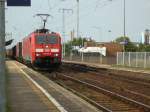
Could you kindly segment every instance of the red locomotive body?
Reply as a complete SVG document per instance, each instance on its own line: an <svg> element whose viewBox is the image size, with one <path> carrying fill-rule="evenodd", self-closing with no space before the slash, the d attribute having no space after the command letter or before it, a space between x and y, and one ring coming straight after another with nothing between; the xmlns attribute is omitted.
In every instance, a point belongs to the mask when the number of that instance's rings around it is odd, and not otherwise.
<svg viewBox="0 0 150 112"><path fill-rule="evenodd" d="M22 56L24 61L28 63L30 63L35 66L43 66L56 65L60 65L61 63L62 48L61 47L61 38L59 34L58 33L50 32L46 29L41 29L43 30L38 30L32 33L27 37L23 39L22 46Z"/></svg>

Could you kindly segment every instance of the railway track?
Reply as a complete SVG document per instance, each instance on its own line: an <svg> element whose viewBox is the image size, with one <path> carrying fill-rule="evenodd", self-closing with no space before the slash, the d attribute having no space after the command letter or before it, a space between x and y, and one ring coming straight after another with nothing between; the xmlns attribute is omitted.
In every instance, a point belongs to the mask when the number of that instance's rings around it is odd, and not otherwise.
<svg viewBox="0 0 150 112"><path fill-rule="evenodd" d="M71 71L64 71L66 72L62 71L72 77L85 81L97 86L102 87L106 89L110 90L117 93L130 98L139 102L141 102L145 104L150 105L150 83L149 83L145 81L136 80L133 78L125 78L124 76L114 75L111 74L105 70L97 72L95 71L97 70L89 69L84 69L84 67L76 66L74 68L74 65Z"/></svg>
<svg viewBox="0 0 150 112"><path fill-rule="evenodd" d="M63 70L58 70L57 72L53 72L49 74L48 72L43 72L43 74L52 79L59 84L64 87L68 89L91 103L97 107L101 110L108 112L148 112L150 111L150 107L149 103L150 99L149 95L150 87L148 82L143 82L143 81L130 78L123 77L125 76L115 77L117 76L106 72L98 73L93 69L85 69L81 68L77 70L75 70L67 67Z"/></svg>
<svg viewBox="0 0 150 112"><path fill-rule="evenodd" d="M53 75L55 75L55 79L54 76L52 79L59 84L75 93L91 103L100 109L107 112L148 112L150 111L150 107L146 105L136 101L120 95L116 93L110 91L87 82L80 80L62 73L57 73L57 76L54 72Z"/></svg>
<svg viewBox="0 0 150 112"><path fill-rule="evenodd" d="M136 83L140 83L145 84L143 83L144 81L146 86L147 84L150 85L150 81L149 77L146 77L150 75L149 74L143 73L137 73L139 72L135 73L137 72L126 71L116 70L104 68L100 68L90 67L85 65L71 64L64 64L64 67L66 67L66 66L71 68L72 70L76 71L80 71L91 72L99 74L106 74L106 75L118 77L125 80L131 81ZM136 77L139 76L141 77Z"/></svg>
<svg viewBox="0 0 150 112"><path fill-rule="evenodd" d="M93 74L83 74L81 73L77 75L75 74L71 74L70 72L69 76L73 77L92 84L97 86L105 88L118 93L122 95L127 96L140 102L142 102L148 105L150 105L150 96L149 98L150 91L150 87L146 86L148 87L139 84L135 84L130 82L131 83L124 81L120 80L111 78L111 77L106 76L104 77L100 76L96 76Z"/></svg>

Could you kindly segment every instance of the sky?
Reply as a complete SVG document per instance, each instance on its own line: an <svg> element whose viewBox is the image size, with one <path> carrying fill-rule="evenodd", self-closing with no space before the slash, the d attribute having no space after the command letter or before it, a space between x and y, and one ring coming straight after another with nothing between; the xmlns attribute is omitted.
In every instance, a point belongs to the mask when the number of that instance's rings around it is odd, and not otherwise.
<svg viewBox="0 0 150 112"><path fill-rule="evenodd" d="M60 9L64 8L73 10L73 13L69 12L65 14L65 22L66 30L65 28L66 36L62 37L65 41L70 40L70 33L73 29L75 31L75 35L76 37L77 21L77 1L75 0L31 0L31 7L7 7L6 5L6 32L8 33L12 33L12 37L14 40L15 38L14 44L20 41L26 36L32 32L36 29L41 27L42 26L42 22L40 18L35 16L38 13L44 13L49 14L53 17L49 17L46 27L52 31L61 33L62 35L62 13ZM118 37L122 36L124 31L123 27L123 0L79 0L80 2L80 22L79 26L80 36L89 38L90 37L95 40L101 42L109 42L113 40ZM126 0L126 34L131 40L135 42L139 42L141 39L141 32L142 32L146 29L150 29L150 0ZM7 37L7 38L11 38L11 37Z"/></svg>

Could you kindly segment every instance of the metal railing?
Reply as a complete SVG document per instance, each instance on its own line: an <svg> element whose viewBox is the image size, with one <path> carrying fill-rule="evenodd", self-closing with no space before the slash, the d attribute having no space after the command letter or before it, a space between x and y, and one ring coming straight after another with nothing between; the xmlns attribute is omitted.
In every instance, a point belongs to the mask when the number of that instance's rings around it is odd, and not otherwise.
<svg viewBox="0 0 150 112"><path fill-rule="evenodd" d="M70 54L69 54L63 57L63 60L70 61L84 62L88 63L103 64L108 64L109 65L116 64L116 57L111 57L113 56L110 57L101 55L100 53L72 53Z"/></svg>
<svg viewBox="0 0 150 112"><path fill-rule="evenodd" d="M150 68L150 52L118 52L117 55L117 65L119 65L131 67L135 67L146 68Z"/></svg>

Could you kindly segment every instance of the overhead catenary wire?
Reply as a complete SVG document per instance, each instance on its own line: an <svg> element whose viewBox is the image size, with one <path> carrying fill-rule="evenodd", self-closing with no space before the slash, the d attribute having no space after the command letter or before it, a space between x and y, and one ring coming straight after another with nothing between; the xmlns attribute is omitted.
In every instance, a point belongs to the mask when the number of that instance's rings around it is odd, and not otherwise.
<svg viewBox="0 0 150 112"><path fill-rule="evenodd" d="M80 15L80 20L81 19L85 19L83 18L88 16L86 15L90 15L89 12L90 11L84 11L87 10L87 7L91 6L92 3L91 2L87 2L90 4L86 4L86 8L82 9L80 9L80 14L81 14L82 14L82 15ZM84 13L83 14L82 13L82 12L86 12ZM68 25L70 23L69 21ZM89 8L88 10L90 10ZM82 5L82 7L83 7L83 6ZM94 13L94 10L93 11ZM75 19L75 18L74 17L74 19Z"/></svg>
<svg viewBox="0 0 150 112"><path fill-rule="evenodd" d="M75 11L77 7L76 3L73 7L70 8ZM89 7L91 4L91 2L86 2L90 4L87 5L86 3L86 7ZM66 6L69 6L71 4L66 4ZM81 11L83 11L82 8L83 7L85 6L82 6L81 9ZM57 7L58 9L60 5L57 5ZM67 18L70 19L70 17ZM55 7L56 7L56 6L55 5ZM52 9L53 11L53 8Z"/></svg>
<svg viewBox="0 0 150 112"><path fill-rule="evenodd" d="M47 0L49 9L50 12L51 10L50 0Z"/></svg>
<svg viewBox="0 0 150 112"><path fill-rule="evenodd" d="M99 8L100 9L110 4L111 3L109 2L113 0L97 0L99 1L96 0L94 1L87 1L86 3L84 2L85 3L81 2L80 5L81 3L80 7L81 5L80 10L80 21L81 19L82 23L87 21L83 21L83 19L87 17L89 15L95 14L94 11L95 13L94 6L91 7L91 4L93 4L97 2L98 2L99 6L98 5L97 10ZM69 31L71 30L67 31L67 29L76 29L75 28L76 24L75 20L76 22L76 16L74 12L73 16L68 16L66 21L67 27L66 28L66 32L71 32ZM77 7L77 5L74 5L73 10L75 11ZM58 22L58 19L54 19L55 23L58 24L60 23L56 22L57 20ZM91 11L92 9L93 13L89 13L90 10ZM88 9L89 11L87 11L87 7L90 7ZM53 27L57 26L57 27L61 25L56 25Z"/></svg>
<svg viewBox="0 0 150 112"><path fill-rule="evenodd" d="M65 57L65 49L66 51L65 46L65 40L66 32L65 34L66 30L65 17L65 13L69 13L69 12L73 13L73 10L72 9L62 8L63 9L59 9L59 12L63 13L62 14L62 26L63 40L63 44L64 42L63 47L63 57Z"/></svg>
<svg viewBox="0 0 150 112"><path fill-rule="evenodd" d="M74 8L78 8L77 7L77 4L76 6L75 4L73 8L75 9L72 10L77 10ZM68 18L68 19L72 20L72 16L71 16L69 17ZM91 3L92 2L87 2L90 7ZM73 26L72 23L71 25ZM86 5L87 7L87 4ZM81 8L81 10L82 10L82 9ZM73 21L71 21L71 22L72 22ZM75 23L75 22L74 21L74 23Z"/></svg>
<svg viewBox="0 0 150 112"><path fill-rule="evenodd" d="M80 20L83 20L85 17L87 17L88 15L91 15L94 14L94 13L89 14L89 12L86 11L86 13L84 13L82 15L80 15ZM104 6L107 6L109 1L112 1L112 0L97 0L102 2L103 1L108 3L104 3L105 5L102 6L98 8L103 8ZM66 23L68 24L68 27L73 26L71 23L75 23L71 21L75 21L75 18L73 18L73 20L71 18L69 22ZM95 12L95 10L93 9L93 12ZM85 12L85 11L81 10L82 12ZM82 23L86 21L82 21ZM91 2L90 2L91 5ZM87 10L87 9L86 9Z"/></svg>

